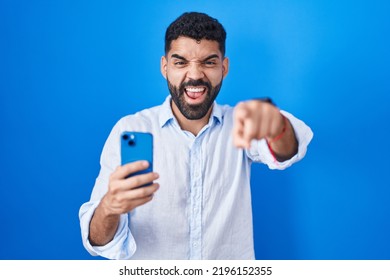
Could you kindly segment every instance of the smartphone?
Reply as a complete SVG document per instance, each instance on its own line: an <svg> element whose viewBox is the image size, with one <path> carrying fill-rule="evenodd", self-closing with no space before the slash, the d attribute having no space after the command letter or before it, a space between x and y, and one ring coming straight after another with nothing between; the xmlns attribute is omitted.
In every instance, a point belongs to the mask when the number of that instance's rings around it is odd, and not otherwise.
<svg viewBox="0 0 390 280"><path fill-rule="evenodd" d="M123 165L132 162L141 160L145 160L149 162L149 166L147 169L131 174L129 177L137 175L142 174L148 173L153 171L153 136L151 133L139 132L126 131L121 134L121 164ZM144 185L145 186L152 184L152 183Z"/></svg>

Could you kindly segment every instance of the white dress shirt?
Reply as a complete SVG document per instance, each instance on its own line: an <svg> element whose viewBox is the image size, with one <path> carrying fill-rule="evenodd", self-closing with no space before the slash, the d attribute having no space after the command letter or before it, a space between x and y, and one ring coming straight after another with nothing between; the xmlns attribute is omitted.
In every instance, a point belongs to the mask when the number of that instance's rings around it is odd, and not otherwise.
<svg viewBox="0 0 390 280"><path fill-rule="evenodd" d="M250 150L236 149L232 142L233 108L227 105L223 106L214 103L209 123L195 136L191 133L181 129L171 110L171 98L167 97L163 104L122 118L113 128L104 146L101 157L101 168L91 195L90 201L81 206L79 214L83 244L92 255L98 255L111 259L254 259L253 233L250 185L251 162L262 162L272 169L284 169L304 157L307 147L313 136L310 128L287 112L281 111L290 121L294 129L299 145L297 155L284 162L276 162L269 150L265 140L253 141ZM155 170L161 177L156 181L161 184L152 201L139 207L128 213L121 215L118 229L113 240L104 246L92 246L88 239L90 221L95 210L108 188L109 176L120 163L120 134L125 131L151 132L154 137L153 165Z"/></svg>

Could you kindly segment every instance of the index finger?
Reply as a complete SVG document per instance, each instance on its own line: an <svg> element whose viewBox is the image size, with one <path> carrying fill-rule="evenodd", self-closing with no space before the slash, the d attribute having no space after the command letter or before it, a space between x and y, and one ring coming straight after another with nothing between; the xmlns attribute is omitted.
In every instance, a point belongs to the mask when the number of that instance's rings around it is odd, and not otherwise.
<svg viewBox="0 0 390 280"><path fill-rule="evenodd" d="M236 107L234 112L233 131L232 129L233 139L234 145L237 147L244 148L248 146L248 144L245 138L244 139L245 123L249 116L249 112L247 106L246 108L245 103L241 102Z"/></svg>
<svg viewBox="0 0 390 280"><path fill-rule="evenodd" d="M233 134L235 135L239 135L242 133L244 124L244 120L248 117L248 111L246 108L244 103L242 102L241 102L235 107L234 111L233 120Z"/></svg>
<svg viewBox="0 0 390 280"><path fill-rule="evenodd" d="M124 179L131 174L145 169L148 168L149 164L149 162L144 160L140 160L142 161L137 161L125 164L121 166L118 166L116 170L111 174L111 179Z"/></svg>

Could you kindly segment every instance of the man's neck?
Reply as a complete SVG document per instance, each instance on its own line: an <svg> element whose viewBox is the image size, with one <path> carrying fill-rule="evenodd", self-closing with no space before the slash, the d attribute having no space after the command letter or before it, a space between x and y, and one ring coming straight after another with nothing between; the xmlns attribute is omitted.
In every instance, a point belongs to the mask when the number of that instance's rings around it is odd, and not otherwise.
<svg viewBox="0 0 390 280"><path fill-rule="evenodd" d="M203 118L196 120L192 120L188 119L181 113L179 109L173 101L172 100L171 105L171 106L173 113L177 120L182 130L188 131L192 133L193 135L197 136L198 134L202 129L209 121L209 120L212 110L213 107L210 107L209 111L207 113Z"/></svg>

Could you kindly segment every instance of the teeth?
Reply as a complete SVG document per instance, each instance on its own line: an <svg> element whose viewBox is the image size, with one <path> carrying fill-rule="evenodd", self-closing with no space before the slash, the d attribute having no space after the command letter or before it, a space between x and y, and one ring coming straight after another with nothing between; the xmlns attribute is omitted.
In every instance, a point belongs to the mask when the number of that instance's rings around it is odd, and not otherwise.
<svg viewBox="0 0 390 280"><path fill-rule="evenodd" d="M200 92L204 91L204 88L186 88L186 91L191 92Z"/></svg>

